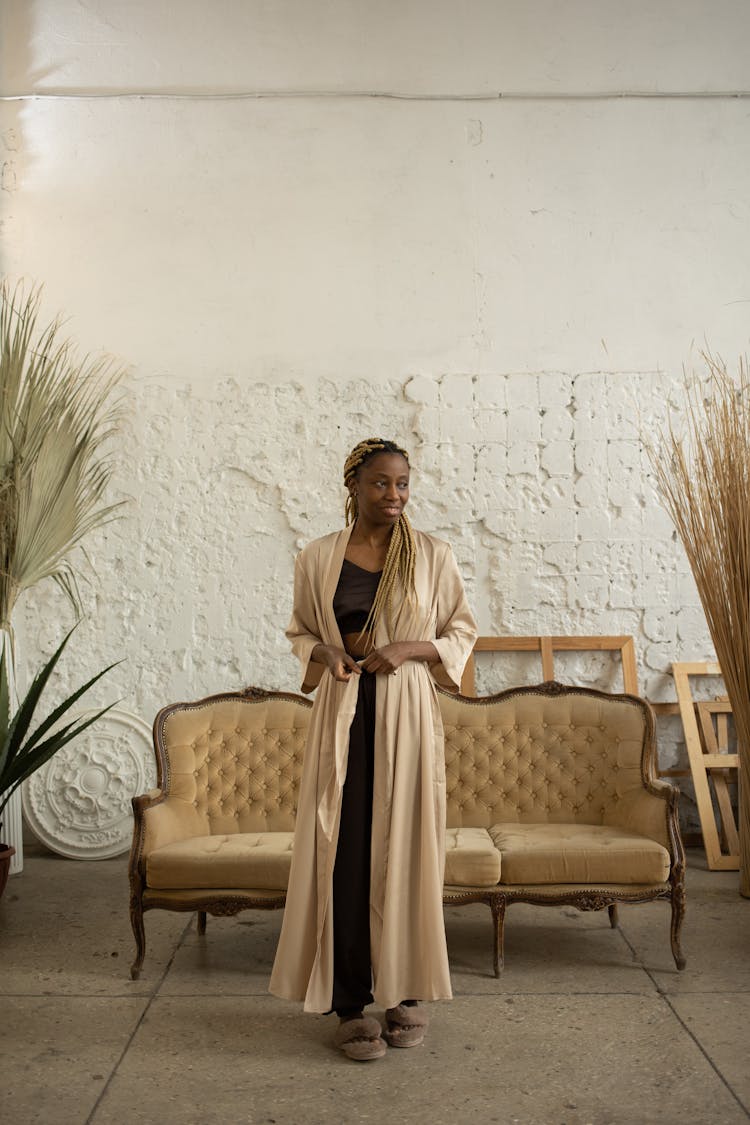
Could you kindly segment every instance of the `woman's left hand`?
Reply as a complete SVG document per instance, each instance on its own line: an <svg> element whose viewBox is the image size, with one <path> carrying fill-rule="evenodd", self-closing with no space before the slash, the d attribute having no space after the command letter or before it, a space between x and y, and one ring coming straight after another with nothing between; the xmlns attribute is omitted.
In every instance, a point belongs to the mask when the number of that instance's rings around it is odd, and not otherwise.
<svg viewBox="0 0 750 1125"><path fill-rule="evenodd" d="M376 674L394 674L401 665L411 657L411 645L407 642L396 642L374 649L360 663L360 667L365 671Z"/></svg>

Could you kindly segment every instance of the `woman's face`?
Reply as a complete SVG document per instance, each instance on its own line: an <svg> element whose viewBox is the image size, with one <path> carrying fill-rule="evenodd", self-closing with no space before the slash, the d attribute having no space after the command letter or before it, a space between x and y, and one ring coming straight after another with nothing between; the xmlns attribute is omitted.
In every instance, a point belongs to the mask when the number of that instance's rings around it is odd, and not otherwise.
<svg viewBox="0 0 750 1125"><path fill-rule="evenodd" d="M373 457L358 470L349 490L357 497L359 516L373 525L394 525L399 518L409 499L409 464L401 454L384 452Z"/></svg>

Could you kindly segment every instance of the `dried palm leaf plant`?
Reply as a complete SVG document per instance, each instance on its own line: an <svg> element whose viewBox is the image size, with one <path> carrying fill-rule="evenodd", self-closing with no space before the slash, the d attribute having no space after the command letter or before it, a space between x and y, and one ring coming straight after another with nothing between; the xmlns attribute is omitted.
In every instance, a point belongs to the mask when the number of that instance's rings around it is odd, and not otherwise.
<svg viewBox="0 0 750 1125"><path fill-rule="evenodd" d="M80 601L75 574L68 555L89 531L107 521L119 505L104 503L103 496L113 467L105 447L119 420L119 406L113 393L124 372L108 358L78 357L70 340L62 339L59 319L39 327L40 290L19 284L12 289L6 280L0 287L0 628L10 629L12 611L20 594L44 578L54 578L80 614Z"/></svg>
<svg viewBox="0 0 750 1125"><path fill-rule="evenodd" d="M740 360L738 378L732 376L721 359L704 352L702 357L707 366L707 380L686 385L685 433L679 435L672 424L660 436L659 444L646 443L661 496L682 541L693 574L732 707L740 753L739 833L740 837L740 894L750 898L750 375L746 360Z"/></svg>

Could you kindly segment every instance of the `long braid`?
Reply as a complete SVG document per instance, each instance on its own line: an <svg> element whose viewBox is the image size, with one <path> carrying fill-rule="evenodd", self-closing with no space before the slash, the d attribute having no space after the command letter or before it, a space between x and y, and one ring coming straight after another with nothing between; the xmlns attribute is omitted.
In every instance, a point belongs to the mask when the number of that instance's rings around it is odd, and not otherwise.
<svg viewBox="0 0 750 1125"><path fill-rule="evenodd" d="M373 603L362 633L375 630L385 611L388 626L392 626L394 593L399 579L411 607L416 607L416 594L414 578L416 547L411 527L407 517L403 512L393 527L382 573ZM383 452L400 454L409 463L408 453L391 441L378 438L371 438L359 443L348 456L344 468L344 481L347 487L353 482L360 467L372 457ZM357 497L349 492L345 507L346 526L356 520L358 513Z"/></svg>

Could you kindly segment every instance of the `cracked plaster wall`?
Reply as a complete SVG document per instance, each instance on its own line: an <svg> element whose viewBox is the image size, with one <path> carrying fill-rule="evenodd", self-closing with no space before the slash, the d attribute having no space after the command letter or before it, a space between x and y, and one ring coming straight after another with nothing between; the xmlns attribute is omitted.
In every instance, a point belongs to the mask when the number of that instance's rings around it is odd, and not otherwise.
<svg viewBox="0 0 750 1125"><path fill-rule="evenodd" d="M394 435L412 451L414 466L411 512L414 523L452 542L483 634L631 634L636 638L641 686L652 700L671 697L669 665L677 656L711 657L711 645L684 554L655 498L638 434L639 423L650 430L665 419L665 398L680 401L680 382L660 376L544 375L414 377L375 387L365 381L245 385L228 377L200 395L155 381L131 382L124 444L133 454L119 467L116 494L128 500L123 516L88 541L93 570L83 591L88 611L65 679L71 687L88 666L127 656L115 677L131 708L150 719L162 702L255 683L278 688L297 687L297 671L281 633L290 613L292 560L302 543L342 525L344 492L339 477L346 451L368 429ZM25 602L23 637L49 650L70 618L53 587L40 587ZM528 656L478 657L478 688L487 691L540 679L538 661ZM620 687L619 666L607 656L558 657L561 675L615 690ZM661 748L663 766L676 762L676 736L664 729Z"/></svg>
<svg viewBox="0 0 750 1125"><path fill-rule="evenodd" d="M86 617L70 647L61 687L72 686L112 659L125 660L96 693L150 719L163 702L252 683L293 688L298 677L281 632L289 614L293 556L304 541L341 525L343 504L339 475L347 449L371 431L394 436L414 452L413 519L454 544L483 633L633 633L642 687L653 700L670 697L669 663L713 655L682 550L654 497L640 438L681 407L680 370L704 337L729 359L747 349L747 179L750 161L745 82L749 11L744 4L597 4L595 20L588 5L476 3L469 14L455 4L394 5L386 21L371 4L151 3L105 0L68 6L37 0L3 8L3 93L20 99L1 103L3 268L45 281L47 308L64 309L83 348L114 350L131 366L113 497L128 499L122 518L87 541L93 571L81 561ZM26 598L18 618L21 649L31 667L73 620L55 588L42 584ZM539 678L536 660L504 657L477 664L483 690ZM606 657L560 658L561 675L619 687L617 670ZM662 723L661 765L683 762L675 723Z"/></svg>

